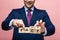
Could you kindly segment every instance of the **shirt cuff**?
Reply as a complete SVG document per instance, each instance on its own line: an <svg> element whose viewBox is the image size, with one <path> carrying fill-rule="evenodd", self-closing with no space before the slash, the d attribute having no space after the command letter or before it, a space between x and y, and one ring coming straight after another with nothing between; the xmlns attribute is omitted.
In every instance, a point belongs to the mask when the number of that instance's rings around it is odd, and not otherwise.
<svg viewBox="0 0 60 40"><path fill-rule="evenodd" d="M9 25L12 29L12 22L15 20L13 19L12 19L9 24Z"/></svg>
<svg viewBox="0 0 60 40"><path fill-rule="evenodd" d="M44 37L47 33L47 29L45 27L45 32L41 35L44 35Z"/></svg>

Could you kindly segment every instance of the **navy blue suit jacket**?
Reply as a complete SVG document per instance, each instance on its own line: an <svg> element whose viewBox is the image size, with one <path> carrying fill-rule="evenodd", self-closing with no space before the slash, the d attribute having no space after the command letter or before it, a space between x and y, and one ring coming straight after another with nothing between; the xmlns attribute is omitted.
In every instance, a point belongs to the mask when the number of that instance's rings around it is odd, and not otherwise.
<svg viewBox="0 0 60 40"><path fill-rule="evenodd" d="M41 10L37 9L34 7L34 11L31 19L30 25L28 26L28 24L25 11L24 6L23 8L17 9L13 9L6 19L2 22L2 29L5 30L10 30L11 28L9 25L9 24L12 19L22 19L26 27L27 27L32 26L34 26L35 22L36 24L37 19L38 21L42 19L45 23L45 26L47 30L47 34L45 36L48 36L54 34L55 30L55 28L51 21L50 20L48 15L46 11L45 10ZM18 28L14 27L13 38L13 40L44 40L44 36L42 34L33 34L27 33L29 34L23 33L18 33Z"/></svg>

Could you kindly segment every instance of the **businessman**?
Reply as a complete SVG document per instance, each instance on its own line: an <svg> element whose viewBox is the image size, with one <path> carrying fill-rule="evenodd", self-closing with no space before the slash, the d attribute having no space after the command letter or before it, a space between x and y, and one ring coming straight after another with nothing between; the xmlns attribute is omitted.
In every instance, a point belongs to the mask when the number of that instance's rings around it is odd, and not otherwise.
<svg viewBox="0 0 60 40"><path fill-rule="evenodd" d="M46 10L37 9L34 5L35 1L36 0L24 0L24 4L25 4L22 8L14 9L12 10L8 16L2 23L2 29L5 30L10 30L14 28L13 36L12 40L44 40L44 37L47 36L53 35L55 32L55 28L51 21L50 20L48 15L46 11ZM29 27L30 26L36 26L37 28L37 26L41 27L41 34L37 34L27 33L19 33L18 30L19 27L25 28L23 27Z"/></svg>

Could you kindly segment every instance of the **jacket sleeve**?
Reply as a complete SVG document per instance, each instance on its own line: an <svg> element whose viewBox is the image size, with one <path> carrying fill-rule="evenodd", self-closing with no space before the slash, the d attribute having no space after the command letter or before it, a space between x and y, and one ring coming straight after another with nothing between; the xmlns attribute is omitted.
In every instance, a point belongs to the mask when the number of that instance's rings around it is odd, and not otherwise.
<svg viewBox="0 0 60 40"><path fill-rule="evenodd" d="M9 26L10 21L15 18L14 15L15 11L14 13L14 10L12 10L6 19L3 21L1 25L3 30L8 30L12 29L11 26Z"/></svg>
<svg viewBox="0 0 60 40"><path fill-rule="evenodd" d="M47 36L51 35L55 33L55 27L52 23L46 11L44 11L44 15L43 19L45 23L45 26L47 30L47 32L46 36Z"/></svg>

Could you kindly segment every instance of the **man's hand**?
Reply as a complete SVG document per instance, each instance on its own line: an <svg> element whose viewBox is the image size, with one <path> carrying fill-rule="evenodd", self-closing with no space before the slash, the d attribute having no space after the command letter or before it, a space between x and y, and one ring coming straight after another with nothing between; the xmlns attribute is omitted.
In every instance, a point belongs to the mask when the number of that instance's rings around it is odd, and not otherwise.
<svg viewBox="0 0 60 40"><path fill-rule="evenodd" d="M24 22L23 24L23 20L19 19L14 19L14 21L12 23L13 26L18 27L25 27Z"/></svg>
<svg viewBox="0 0 60 40"><path fill-rule="evenodd" d="M41 27L41 33L45 32L45 21L44 23L41 19L39 22L38 20L34 26L39 27Z"/></svg>

